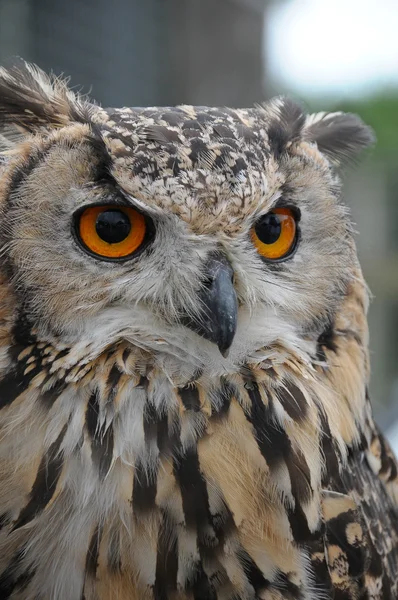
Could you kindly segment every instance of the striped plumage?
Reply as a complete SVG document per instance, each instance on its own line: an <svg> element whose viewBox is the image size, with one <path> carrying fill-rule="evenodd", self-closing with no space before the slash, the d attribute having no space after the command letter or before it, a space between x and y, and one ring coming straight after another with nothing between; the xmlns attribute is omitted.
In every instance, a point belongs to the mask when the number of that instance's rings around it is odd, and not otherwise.
<svg viewBox="0 0 398 600"><path fill-rule="evenodd" d="M369 142L372 136L356 117L340 114L308 116L285 98L248 111L191 107L105 110L72 94L60 80L51 81L35 68L22 64L0 74L0 126L3 148L0 165L1 242L0 319L0 598L16 600L373 600L398 598L397 463L373 421L367 390L369 374L366 312L368 299L346 211L341 204L337 167ZM149 246L131 262L101 262L84 252L71 232L71 215L85 204L120 202L120 197L151 216L157 230ZM217 252L233 271L239 322L228 356L222 356L213 340L195 332L184 318L200 310L207 266ZM272 264L262 261L251 244L249 232L255 218L286 198L301 213L298 247L290 259Z"/></svg>

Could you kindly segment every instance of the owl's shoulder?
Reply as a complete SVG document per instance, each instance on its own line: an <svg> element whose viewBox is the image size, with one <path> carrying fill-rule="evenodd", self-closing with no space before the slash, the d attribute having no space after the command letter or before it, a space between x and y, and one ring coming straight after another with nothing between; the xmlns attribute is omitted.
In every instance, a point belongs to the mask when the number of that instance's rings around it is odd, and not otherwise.
<svg viewBox="0 0 398 600"><path fill-rule="evenodd" d="M339 594L338 598L357 599L367 593L374 598L395 598L398 594L398 526L397 461L383 435L372 422L372 430L370 443L349 452L346 465L341 469L340 476L330 479L327 487L322 494L322 510L325 529L322 549L317 548L312 554L312 562L319 572L320 567L327 568L334 591Z"/></svg>

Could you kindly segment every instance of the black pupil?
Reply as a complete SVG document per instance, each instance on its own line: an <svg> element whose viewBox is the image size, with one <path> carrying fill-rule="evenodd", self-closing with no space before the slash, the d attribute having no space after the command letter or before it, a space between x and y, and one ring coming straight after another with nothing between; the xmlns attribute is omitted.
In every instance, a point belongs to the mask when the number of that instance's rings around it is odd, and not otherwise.
<svg viewBox="0 0 398 600"><path fill-rule="evenodd" d="M110 244L113 244L121 242L126 239L130 232L131 228L131 224L128 216L120 210L116 209L108 209L98 215L96 222L96 231L99 237L104 241Z"/></svg>
<svg viewBox="0 0 398 600"><path fill-rule="evenodd" d="M255 226L255 230L256 234L261 242L268 245L275 243L279 238L281 234L281 224L280 219L278 214L272 213L268 213L261 218Z"/></svg>

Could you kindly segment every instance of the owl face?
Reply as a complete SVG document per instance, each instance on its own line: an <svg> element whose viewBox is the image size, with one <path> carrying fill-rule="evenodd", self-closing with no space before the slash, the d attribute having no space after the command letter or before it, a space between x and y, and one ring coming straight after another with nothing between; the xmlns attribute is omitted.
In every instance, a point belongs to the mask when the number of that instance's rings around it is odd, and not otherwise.
<svg viewBox="0 0 398 600"><path fill-rule="evenodd" d="M280 98L264 106L245 110L200 108L190 107L104 110L73 95L63 83L51 81L31 66L23 65L0 73L0 124L8 141L3 157L1 196L1 237L3 262L10 276L12 299L39 339L66 347L85 347L89 356L126 340L171 373L192 377L198 369L209 373L233 371L252 359L265 360L273 351L311 347L330 321L352 277L356 256L349 219L340 201L340 188L336 170L340 163L370 142L371 134L355 116L338 114L306 116L298 105Z"/></svg>

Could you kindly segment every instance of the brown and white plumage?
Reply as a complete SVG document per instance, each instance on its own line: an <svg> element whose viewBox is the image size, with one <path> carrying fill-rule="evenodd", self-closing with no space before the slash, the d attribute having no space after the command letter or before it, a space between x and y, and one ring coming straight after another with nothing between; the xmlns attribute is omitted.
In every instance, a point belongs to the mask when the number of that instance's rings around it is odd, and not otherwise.
<svg viewBox="0 0 398 600"><path fill-rule="evenodd" d="M1 238L0 331L0 597L16 600L238 600L393 599L398 597L397 463L374 423L367 393L369 370L366 312L368 300L346 209L342 206L337 168L372 140L369 131L355 116L338 114L309 116L285 98L248 110L190 107L105 110L72 94L60 80L51 81L35 67L22 64L0 72L0 130L3 136L0 170ZM73 231L73 218L84 206L103 204L134 206L151 220L155 231L143 252L127 261L103 261L85 252ZM194 331L193 320L200 321L213 257L231 270L237 305L237 328L228 352L221 353L210 334ZM301 215L296 251L284 262L263 262L252 242L253 223L276 206L290 205Z"/></svg>

